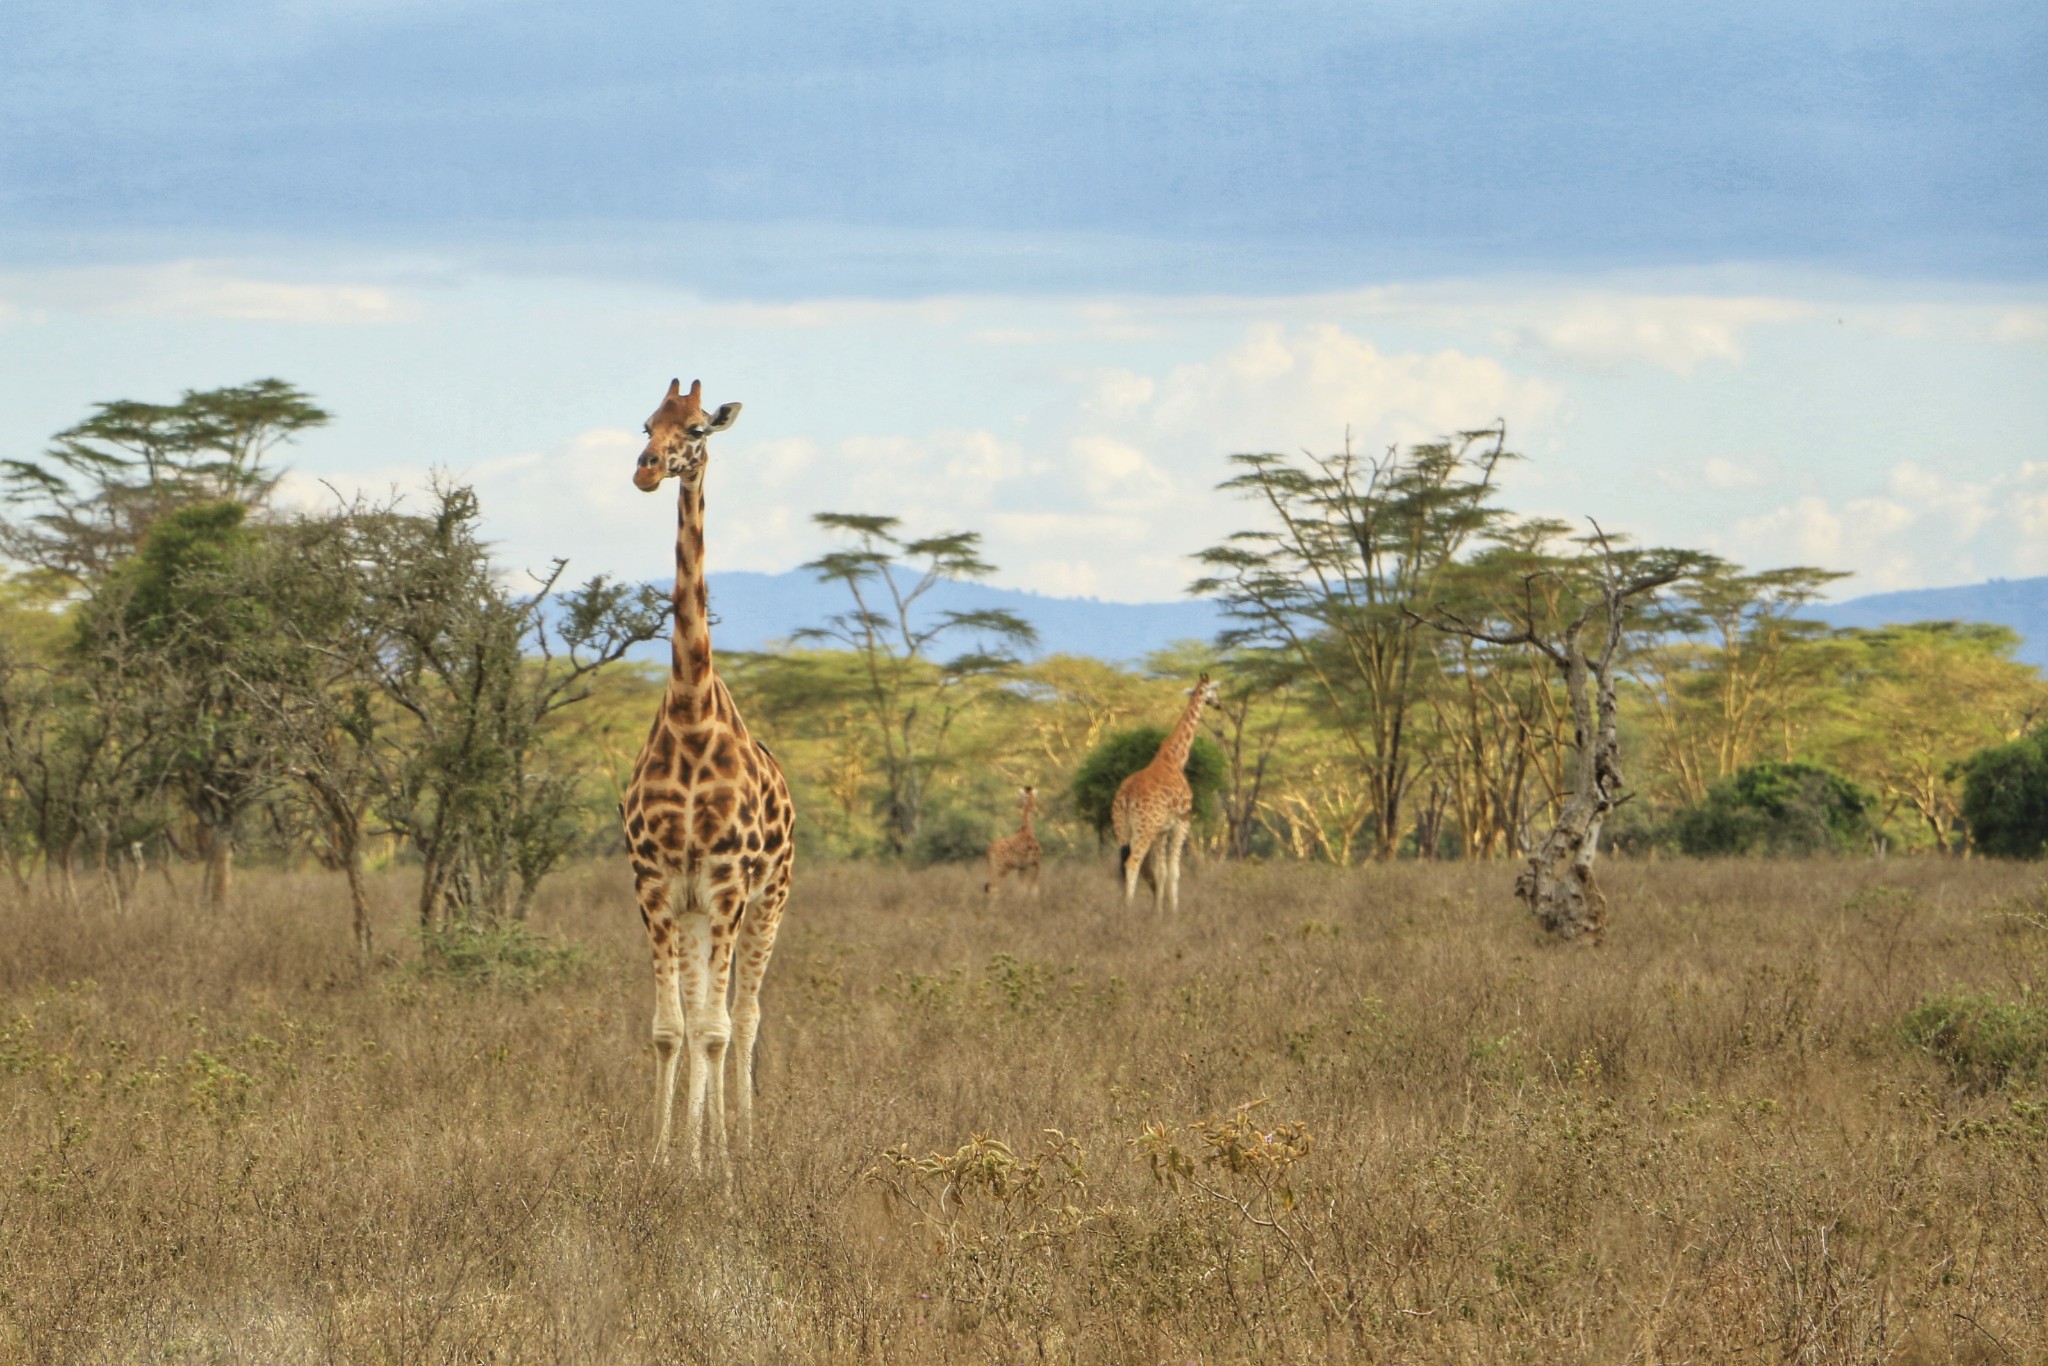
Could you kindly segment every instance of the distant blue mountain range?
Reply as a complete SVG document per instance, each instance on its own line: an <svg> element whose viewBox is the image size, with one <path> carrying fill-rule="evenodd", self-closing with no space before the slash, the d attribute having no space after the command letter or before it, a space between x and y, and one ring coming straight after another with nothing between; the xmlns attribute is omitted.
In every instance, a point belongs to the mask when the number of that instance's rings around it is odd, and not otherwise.
<svg viewBox="0 0 2048 1366"><path fill-rule="evenodd" d="M1225 624L1218 604L1204 600L1133 604L1053 597L970 582L948 581L937 586L920 604L930 613L1003 609L1016 613L1038 629L1039 643L1033 658L1061 652L1128 664L1178 641L1211 639ZM1995 623L2010 627L2024 638L2017 658L2048 671L2048 577L1876 594L1812 607L1811 615L1836 627L1868 627L1948 619ZM723 650L764 650L787 640L800 629L819 625L851 605L842 585L821 583L804 570L783 573L713 572L709 584L717 644ZM654 646L643 657L665 658L665 646Z"/></svg>
<svg viewBox="0 0 2048 1366"><path fill-rule="evenodd" d="M2023 639L2015 658L2048 671L2048 576L2015 580L1995 579L1979 584L1940 588L1907 590L1863 596L1838 603L1817 604L1809 610L1812 616L1838 628L1857 627L1868 628L1925 621L1952 620L1998 624L2011 628Z"/></svg>
<svg viewBox="0 0 2048 1366"><path fill-rule="evenodd" d="M1134 604L1054 597L959 580L939 583L919 603L922 622L945 612L1009 610L1031 624L1039 634L1038 646L1027 657L1066 653L1117 662L1135 662L1154 651L1186 639L1210 639L1222 629L1223 615L1218 604L1203 600ZM710 608L717 619L715 642L723 650L762 650L789 639L798 629L817 627L853 606L844 585L820 582L806 571L780 573L714 572L709 575Z"/></svg>

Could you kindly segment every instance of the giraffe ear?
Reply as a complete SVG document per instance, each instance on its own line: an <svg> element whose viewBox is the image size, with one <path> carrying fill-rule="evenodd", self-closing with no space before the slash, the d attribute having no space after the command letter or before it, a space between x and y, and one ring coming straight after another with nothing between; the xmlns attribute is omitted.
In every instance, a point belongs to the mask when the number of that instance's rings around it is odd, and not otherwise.
<svg viewBox="0 0 2048 1366"><path fill-rule="evenodd" d="M730 402L721 405L709 420L708 431L713 432L724 430L735 423L743 405L738 402Z"/></svg>

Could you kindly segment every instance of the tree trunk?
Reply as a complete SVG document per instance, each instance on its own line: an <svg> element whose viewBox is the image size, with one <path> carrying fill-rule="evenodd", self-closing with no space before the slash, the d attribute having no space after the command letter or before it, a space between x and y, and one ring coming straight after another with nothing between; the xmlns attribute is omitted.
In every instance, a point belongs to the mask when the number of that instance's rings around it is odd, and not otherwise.
<svg viewBox="0 0 2048 1366"><path fill-rule="evenodd" d="M344 859L344 870L350 892L352 912L352 934L361 965L367 970L371 962L372 938L366 892L360 858L352 847Z"/></svg>
<svg viewBox="0 0 2048 1366"><path fill-rule="evenodd" d="M1516 880L1515 893L1546 930L1565 940L1582 938L1597 944L1605 928L1606 903L1593 874L1602 824L1622 790L1616 701L1612 676L1612 646L1604 652L1600 663L1589 666L1576 627L1566 633L1566 688L1574 720L1573 786L1553 827ZM1596 698L1587 697L1589 681L1593 684Z"/></svg>
<svg viewBox="0 0 2048 1366"><path fill-rule="evenodd" d="M210 909L217 913L225 910L231 888L233 847L231 835L225 829L209 826L201 826L200 835L205 861L205 889Z"/></svg>

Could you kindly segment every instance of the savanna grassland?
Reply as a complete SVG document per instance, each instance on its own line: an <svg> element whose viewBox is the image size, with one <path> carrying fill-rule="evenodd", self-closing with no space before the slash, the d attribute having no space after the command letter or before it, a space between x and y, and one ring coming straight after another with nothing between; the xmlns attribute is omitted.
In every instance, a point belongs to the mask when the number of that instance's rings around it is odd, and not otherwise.
<svg viewBox="0 0 2048 1366"><path fill-rule="evenodd" d="M150 883L125 917L8 896L0 932L0 1359L25 1361L1622 1360L2019 1361L2048 1359L2048 1094L2032 1035L2048 960L2048 911L2039 868L1973 860L1610 863L1611 933L1595 950L1543 944L1512 903L1509 865L1195 868L1177 919L1124 914L1098 867L1049 867L1043 904L981 907L974 873L847 864L804 867L765 996L760 1148L729 1184L648 1166L650 971L621 866L593 865L550 882L532 923L575 953L448 954L429 968L405 934L413 889L397 875L372 884L382 961L356 970L340 879L251 873L224 914ZM2005 1003L1997 1028L1930 1030L1918 1005L1960 989Z"/></svg>

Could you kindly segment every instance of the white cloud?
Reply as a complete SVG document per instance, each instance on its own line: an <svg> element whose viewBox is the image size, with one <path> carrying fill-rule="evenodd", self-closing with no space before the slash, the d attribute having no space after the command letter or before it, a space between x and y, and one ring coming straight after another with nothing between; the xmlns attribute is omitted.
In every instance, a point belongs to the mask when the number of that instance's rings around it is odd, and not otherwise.
<svg viewBox="0 0 2048 1366"><path fill-rule="evenodd" d="M385 285L293 282L240 274L222 263L187 260L140 267L108 267L7 277L0 285L14 300L46 307L96 313L315 325L389 324L413 315L411 302Z"/></svg>
<svg viewBox="0 0 2048 1366"><path fill-rule="evenodd" d="M1106 436L1090 435L1074 439L1071 450L1081 481L1096 507L1117 512L1140 513L1160 508L1171 499L1176 489L1170 477L1135 447Z"/></svg>
<svg viewBox="0 0 2048 1366"><path fill-rule="evenodd" d="M1810 315L1812 306L1785 299L1603 294L1574 297L1540 309L1534 319L1508 331L1510 337L1574 360L1602 365L1642 362L1686 377L1707 361L1740 362L1743 357L1743 333L1759 325L1792 322Z"/></svg>
<svg viewBox="0 0 2048 1366"><path fill-rule="evenodd" d="M1991 334L1994 340L2010 343L2030 343L2048 339L2048 309L2041 308L2012 309L2001 314L1992 325Z"/></svg>
<svg viewBox="0 0 2048 1366"><path fill-rule="evenodd" d="M1096 410L1112 417L1124 416L1136 412L1153 399L1157 387L1151 378L1127 369L1113 369L1102 372L1097 378L1091 403Z"/></svg>
<svg viewBox="0 0 2048 1366"><path fill-rule="evenodd" d="M1096 597L1101 594L1103 581L1100 570L1092 563L1071 560L1041 559L1029 563L1025 568L1025 575L1035 591L1052 596L1067 597Z"/></svg>
<svg viewBox="0 0 2048 1366"><path fill-rule="evenodd" d="M1701 466L1702 481L1711 489L1729 491L1761 487L1771 482L1776 470L1763 468L1756 464L1720 456L1708 458Z"/></svg>
<svg viewBox="0 0 2048 1366"><path fill-rule="evenodd" d="M1844 591L1852 594L1926 585L1966 582L1991 574L2028 574L2048 571L2048 464L2025 463L2011 474L1979 482L1952 479L1915 463L1901 460L1888 472L1885 494L1865 494L1836 502L1812 493L1762 515L1741 520L1714 548L1755 566L1796 562L1852 571L1858 576Z"/></svg>
<svg viewBox="0 0 2048 1366"><path fill-rule="evenodd" d="M1539 426L1560 407L1561 393L1543 382L1513 375L1496 360L1455 350L1390 354L1336 325L1318 324L1290 331L1273 322L1252 326L1240 344L1212 360L1176 366L1159 385L1158 396L1147 414L1156 435L1172 437L1177 447L1206 459L1238 451L1335 449L1348 433L1366 447L1426 440L1508 416L1519 426Z"/></svg>

